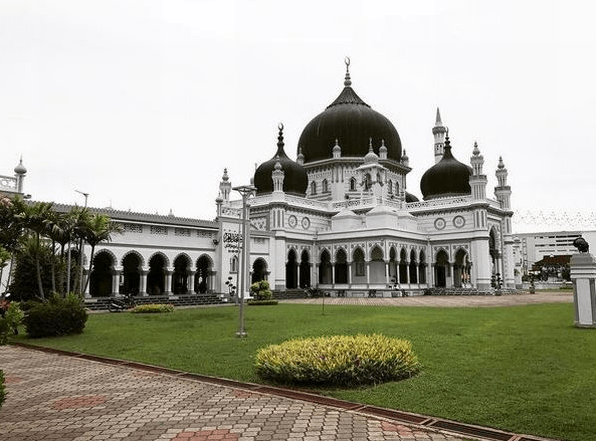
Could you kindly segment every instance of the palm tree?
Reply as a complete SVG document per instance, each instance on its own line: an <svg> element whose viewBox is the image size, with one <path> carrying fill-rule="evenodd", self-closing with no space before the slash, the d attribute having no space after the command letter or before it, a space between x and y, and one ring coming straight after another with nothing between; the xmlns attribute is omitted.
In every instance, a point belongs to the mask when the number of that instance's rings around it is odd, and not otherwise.
<svg viewBox="0 0 596 441"><path fill-rule="evenodd" d="M48 220L52 215L53 211L53 203L49 202L37 202L30 204L23 204L23 212L19 215L25 227L33 232L36 240L36 248L35 255L37 280L39 289L39 294L42 301L45 301L45 297L42 282L39 256L39 252L41 245L41 236L46 232Z"/></svg>
<svg viewBox="0 0 596 441"><path fill-rule="evenodd" d="M81 293L83 292L82 288L83 280L82 278L83 274L83 242L85 239L88 224L89 224L91 217L89 210L85 207L74 206L70 213L72 217L73 229L71 240L79 240L80 271L77 278L75 276L75 285L72 289L76 290L78 288ZM70 292L71 253L69 246L67 272L68 276L67 287L67 292Z"/></svg>
<svg viewBox="0 0 596 441"><path fill-rule="evenodd" d="M95 248L97 244L107 241L108 243L111 239L113 233L122 233L122 227L118 224L114 223L107 215L99 214L94 214L88 219L84 233L84 239L91 247L91 252L90 256L88 273L84 287L82 291L84 293L86 291L90 278L93 263Z"/></svg>
<svg viewBox="0 0 596 441"><path fill-rule="evenodd" d="M59 273L59 277L58 284L59 288L58 292L64 295L64 272L66 272L68 278L67 289L67 293L70 289L70 258L65 271L64 258L66 245L70 243L74 236L75 226L75 215L79 208L75 206L70 212L57 215L51 222L48 231L48 235L52 240L53 243L58 243L60 246L60 264L61 270Z"/></svg>

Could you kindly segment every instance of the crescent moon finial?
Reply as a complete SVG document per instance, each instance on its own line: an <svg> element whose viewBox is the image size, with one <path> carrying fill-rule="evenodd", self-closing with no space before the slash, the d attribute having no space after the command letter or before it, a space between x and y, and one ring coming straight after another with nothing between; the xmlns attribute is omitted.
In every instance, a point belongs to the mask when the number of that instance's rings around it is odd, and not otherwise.
<svg viewBox="0 0 596 441"><path fill-rule="evenodd" d="M284 126L282 122L279 122L278 124L278 128L281 132L284 128Z"/></svg>
<svg viewBox="0 0 596 441"><path fill-rule="evenodd" d="M349 68L350 64L350 59L347 55L344 60L345 63L347 68Z"/></svg>

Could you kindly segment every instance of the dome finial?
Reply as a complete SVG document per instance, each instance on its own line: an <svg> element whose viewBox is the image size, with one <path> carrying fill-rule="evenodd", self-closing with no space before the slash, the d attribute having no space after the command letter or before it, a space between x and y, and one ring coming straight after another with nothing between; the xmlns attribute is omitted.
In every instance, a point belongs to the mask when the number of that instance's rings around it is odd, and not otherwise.
<svg viewBox="0 0 596 441"><path fill-rule="evenodd" d="M278 149L278 153L276 154L279 154L280 150L283 150L284 145L284 141L283 132L284 126L282 122L281 121L278 125L279 132L278 135L278 141L277 145Z"/></svg>
<svg viewBox="0 0 596 441"><path fill-rule="evenodd" d="M347 55L344 60L346 67L346 72L344 84L345 87L351 86L351 80L349 70L350 63L350 59Z"/></svg>

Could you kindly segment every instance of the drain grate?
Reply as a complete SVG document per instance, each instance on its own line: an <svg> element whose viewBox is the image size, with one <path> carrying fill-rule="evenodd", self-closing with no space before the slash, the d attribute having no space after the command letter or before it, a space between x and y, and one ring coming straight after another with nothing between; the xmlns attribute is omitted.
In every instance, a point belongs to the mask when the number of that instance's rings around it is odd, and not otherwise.
<svg viewBox="0 0 596 441"><path fill-rule="evenodd" d="M390 409L383 408L372 406L365 406L361 409L358 409L358 411L371 415L384 417L404 422L416 424L421 424L430 418L418 415Z"/></svg>
<svg viewBox="0 0 596 441"><path fill-rule="evenodd" d="M284 397L298 399L324 405L336 407L349 410L354 410L362 405L323 396L305 393L286 389L263 386L254 390L261 393L266 393Z"/></svg>
<svg viewBox="0 0 596 441"><path fill-rule="evenodd" d="M497 441L511 441L514 436L515 435L507 433L486 428L479 427L443 420L437 420L427 425L427 427L439 428L467 435L478 436Z"/></svg>

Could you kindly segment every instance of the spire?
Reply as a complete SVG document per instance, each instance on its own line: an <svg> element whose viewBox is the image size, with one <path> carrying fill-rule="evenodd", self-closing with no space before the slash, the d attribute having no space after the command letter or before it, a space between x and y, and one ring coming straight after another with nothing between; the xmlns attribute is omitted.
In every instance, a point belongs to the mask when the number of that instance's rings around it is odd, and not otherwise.
<svg viewBox="0 0 596 441"><path fill-rule="evenodd" d="M337 158L341 157L341 148L339 144L337 137L335 140L335 144L332 150L332 156L333 158Z"/></svg>
<svg viewBox="0 0 596 441"><path fill-rule="evenodd" d="M436 121L435 126L442 126L442 123L440 113L439 107L437 107L436 116Z"/></svg>
<svg viewBox="0 0 596 441"><path fill-rule="evenodd" d="M504 162L503 164L502 156L499 157L498 169L504 169L505 167Z"/></svg>
<svg viewBox="0 0 596 441"><path fill-rule="evenodd" d="M280 156L281 152L285 157L284 148L285 143L284 145L283 131L284 127L283 123L280 122L278 125L279 132L278 135L278 141L277 145L278 149L276 155L276 156Z"/></svg>
<svg viewBox="0 0 596 441"><path fill-rule="evenodd" d="M474 156L478 156L480 155L480 151L478 147L478 144L475 140L474 145L473 154Z"/></svg>
<svg viewBox="0 0 596 441"><path fill-rule="evenodd" d="M26 174L27 170L23 164L23 162L22 155L21 155L19 164L14 168L14 172L19 175L23 175Z"/></svg>
<svg viewBox="0 0 596 441"><path fill-rule="evenodd" d="M432 129L434 140L434 151L435 163L439 162L443 156L445 140L445 136L448 132L448 128L443 125L441 117L439 108L437 106L435 126Z"/></svg>
<svg viewBox="0 0 596 441"><path fill-rule="evenodd" d="M300 145L298 148L298 153L296 161L298 164L303 165L304 161L304 156L302 152L302 148Z"/></svg>
<svg viewBox="0 0 596 441"><path fill-rule="evenodd" d="M346 67L346 73L344 82L344 86L348 87L352 85L349 70L350 62L350 58L346 56L344 60Z"/></svg>
<svg viewBox="0 0 596 441"><path fill-rule="evenodd" d="M222 177L222 181L226 182L227 180L228 182L229 178L227 168L224 168L223 176Z"/></svg>
<svg viewBox="0 0 596 441"><path fill-rule="evenodd" d="M383 138L381 142L381 146L379 149L379 155L380 159L387 159L387 147L385 146L385 142Z"/></svg>

